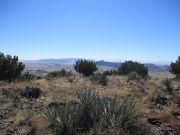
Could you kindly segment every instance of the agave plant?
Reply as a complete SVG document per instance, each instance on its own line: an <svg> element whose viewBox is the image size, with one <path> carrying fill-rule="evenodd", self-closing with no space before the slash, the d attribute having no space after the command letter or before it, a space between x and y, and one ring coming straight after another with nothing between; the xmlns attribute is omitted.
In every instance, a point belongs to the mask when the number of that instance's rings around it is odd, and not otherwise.
<svg viewBox="0 0 180 135"><path fill-rule="evenodd" d="M63 107L57 107L47 108L45 111L45 115L48 120L51 124L55 126L57 133L57 134L64 135L73 135L75 131L74 129L75 117L76 114L74 113L76 112L74 108L71 106L67 105Z"/></svg>

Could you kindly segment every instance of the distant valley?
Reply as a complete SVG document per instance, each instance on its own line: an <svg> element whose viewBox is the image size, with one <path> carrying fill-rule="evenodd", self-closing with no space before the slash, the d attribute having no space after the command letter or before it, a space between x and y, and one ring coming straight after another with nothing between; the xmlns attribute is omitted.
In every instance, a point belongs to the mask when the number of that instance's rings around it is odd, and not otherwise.
<svg viewBox="0 0 180 135"><path fill-rule="evenodd" d="M45 74L45 73L57 70L64 68L67 70L72 70L73 72L73 64L79 59L77 58L67 58L65 59L50 59L32 60L22 60L22 61L26 66L25 71L28 71L35 74ZM102 60L98 61L95 61L98 67L99 67L99 71L101 71L113 69L116 69L123 63L119 62L110 62ZM159 65L151 63L144 63L150 72L168 72L169 70L169 65Z"/></svg>

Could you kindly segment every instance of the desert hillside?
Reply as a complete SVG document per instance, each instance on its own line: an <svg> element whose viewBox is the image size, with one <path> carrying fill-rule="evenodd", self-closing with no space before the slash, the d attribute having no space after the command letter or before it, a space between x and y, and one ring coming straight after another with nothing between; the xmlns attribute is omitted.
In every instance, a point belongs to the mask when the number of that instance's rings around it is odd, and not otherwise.
<svg viewBox="0 0 180 135"><path fill-rule="evenodd" d="M68 77L46 79L42 79L29 81L14 82L10 83L1 82L0 88L1 92L0 99L0 135L28 135L32 134L39 135L55 135L55 128L48 121L44 113L45 109L50 106L59 104L59 105L63 106L70 102L73 103L79 102L76 95L77 91L82 90L89 90L97 92L100 96L109 97L113 97L115 94L121 101L128 98L134 101L136 106L138 109L138 113L142 114L140 120L139 119L136 127L142 129L143 134L161 135L166 133L171 134L178 134L180 127L180 83L176 80L172 80L171 85L173 93L174 94L170 94L167 89L163 82L164 78L159 78L151 77L148 79L134 80L128 81L128 78L125 76L107 76L107 85L104 86L100 84L95 80L90 79L92 78L85 78L81 76L72 76ZM22 92L27 90L32 91L30 90L37 89L41 91L40 95L36 98L29 98L28 95L23 95ZM119 134L120 130L112 129L111 134ZM120 134L127 134L129 133L122 130Z"/></svg>

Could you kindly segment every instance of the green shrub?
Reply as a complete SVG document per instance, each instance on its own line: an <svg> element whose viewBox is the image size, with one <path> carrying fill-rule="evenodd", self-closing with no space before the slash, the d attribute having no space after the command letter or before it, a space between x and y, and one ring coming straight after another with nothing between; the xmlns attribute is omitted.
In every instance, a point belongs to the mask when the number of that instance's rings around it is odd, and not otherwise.
<svg viewBox="0 0 180 135"><path fill-rule="evenodd" d="M8 80L10 83L13 79L17 79L20 75L23 70L24 70L25 66L23 63L19 62L18 61L18 57L16 56L6 55L6 56L2 53L0 53L0 80Z"/></svg>
<svg viewBox="0 0 180 135"><path fill-rule="evenodd" d="M141 64L137 62L129 61L125 61L125 63L122 63L122 64L118 69L119 74L127 75L132 72L136 72L137 73L141 76L143 77L147 77L148 75L148 71L147 66L146 68L144 64Z"/></svg>
<svg viewBox="0 0 180 135"><path fill-rule="evenodd" d="M106 86L108 82L107 77L106 75L98 73L99 74L95 74L90 77L90 80L94 83L98 83L103 86Z"/></svg>
<svg viewBox="0 0 180 135"><path fill-rule="evenodd" d="M170 72L176 75L180 74L180 55L175 63L172 62L170 66L171 67Z"/></svg>
<svg viewBox="0 0 180 135"><path fill-rule="evenodd" d="M93 75L94 72L98 70L98 67L97 67L95 62L86 60L78 60L74 65L74 67L75 71L79 73L80 74L85 75L83 76L88 76Z"/></svg>

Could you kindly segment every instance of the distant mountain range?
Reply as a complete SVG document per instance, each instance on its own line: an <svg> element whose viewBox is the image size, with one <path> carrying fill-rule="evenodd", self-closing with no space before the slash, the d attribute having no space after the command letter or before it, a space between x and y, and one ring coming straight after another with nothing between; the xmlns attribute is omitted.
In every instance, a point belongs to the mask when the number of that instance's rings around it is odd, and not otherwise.
<svg viewBox="0 0 180 135"><path fill-rule="evenodd" d="M62 68L68 68L70 70L72 69L72 65L78 60L80 59L78 58L67 58L65 59L48 59L32 60L23 60L22 62L26 65L26 69L29 70L42 70L49 71L50 67L53 70L58 70ZM102 60L98 61L95 61L98 67L100 67L102 69L116 69L123 63L119 62L110 62ZM146 67L147 67L149 71L156 72L169 71L169 65L160 65L149 63L144 63Z"/></svg>
<svg viewBox="0 0 180 135"><path fill-rule="evenodd" d="M150 63L144 63L146 67L147 67L149 71L157 72L162 71L169 71L169 66L167 65L157 65ZM118 62L120 63L116 62L107 62L102 60L100 61L96 61L96 64L99 66L101 66L113 68L117 68L123 63Z"/></svg>
<svg viewBox="0 0 180 135"><path fill-rule="evenodd" d="M63 59L47 59L33 60L22 60L22 62L26 64L26 63L30 63L43 64L54 64L67 65L71 65L75 63L75 61L80 60L77 58L67 58Z"/></svg>

